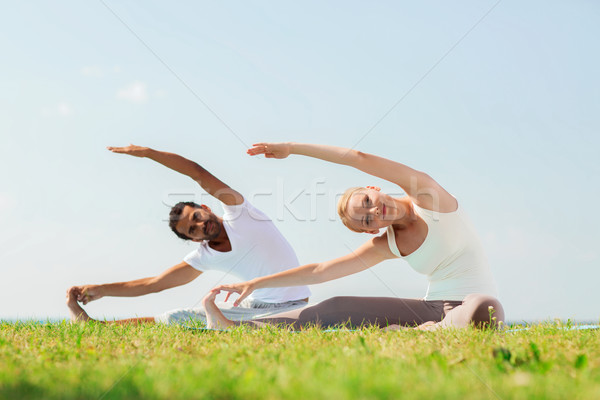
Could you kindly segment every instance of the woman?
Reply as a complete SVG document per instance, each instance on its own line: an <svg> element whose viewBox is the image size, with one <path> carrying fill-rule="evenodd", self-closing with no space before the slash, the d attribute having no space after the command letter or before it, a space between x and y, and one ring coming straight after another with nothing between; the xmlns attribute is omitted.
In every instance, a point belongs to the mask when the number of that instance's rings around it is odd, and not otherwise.
<svg viewBox="0 0 600 400"><path fill-rule="evenodd" d="M253 291L260 288L315 284L343 277L369 268L387 259L402 258L418 272L426 275L430 283L424 299L410 299L371 297L336 297L313 306L245 323L257 325L265 323L288 323L297 328L307 324L318 324L328 326L349 322L353 325L363 324L413 326L430 329L450 326L463 327L468 325L497 324L504 319L503 308L495 297L496 291L483 249L474 229L457 200L428 175L397 162L353 150L323 145L288 143L258 143L247 151L252 156L264 154L266 158L285 158L292 154L302 155L350 166L398 185L405 191L407 197L397 198L381 193L377 187L351 188L343 195L338 204L338 212L344 224L353 231L377 234L382 229L387 229L383 235L373 237L355 251L345 256L321 263L308 264L279 273L236 284L217 286L203 301L207 311L209 327L227 327L235 324L224 318L213 302L220 290L228 292L226 301L233 292L241 294L233 305L237 305Z"/></svg>

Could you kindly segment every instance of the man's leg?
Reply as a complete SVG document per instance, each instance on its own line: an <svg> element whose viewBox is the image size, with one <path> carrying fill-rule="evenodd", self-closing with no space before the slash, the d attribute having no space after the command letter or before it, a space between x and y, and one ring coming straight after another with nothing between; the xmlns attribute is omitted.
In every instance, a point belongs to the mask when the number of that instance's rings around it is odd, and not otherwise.
<svg viewBox="0 0 600 400"><path fill-rule="evenodd" d="M71 322L85 322L93 320L77 302L76 295L74 291L69 291L67 295L67 305L69 309L71 320ZM154 317L142 317L140 318L134 318L112 321L96 321L102 323L125 324L155 323Z"/></svg>
<svg viewBox="0 0 600 400"><path fill-rule="evenodd" d="M211 291L203 298L202 303L205 310L206 316L206 322L207 328L212 329L226 329L230 327L235 325L235 323L224 316L220 309L216 306L215 302L215 298L220 293L217 291Z"/></svg>
<svg viewBox="0 0 600 400"><path fill-rule="evenodd" d="M132 318L119 320L111 321L102 321L103 323L112 324L134 324L151 323L155 323L155 318L153 317L139 317L135 318Z"/></svg>

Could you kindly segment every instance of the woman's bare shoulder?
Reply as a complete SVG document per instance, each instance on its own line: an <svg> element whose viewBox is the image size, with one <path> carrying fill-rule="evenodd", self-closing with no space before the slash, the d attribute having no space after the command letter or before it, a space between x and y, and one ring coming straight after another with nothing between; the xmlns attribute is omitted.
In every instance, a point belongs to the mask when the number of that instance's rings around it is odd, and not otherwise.
<svg viewBox="0 0 600 400"><path fill-rule="evenodd" d="M388 239L387 229L382 235L376 236L370 239L373 247L373 250L386 258L396 258L396 257L389 248Z"/></svg>
<svg viewBox="0 0 600 400"><path fill-rule="evenodd" d="M440 185L436 181L432 180L429 184L420 189L416 194L410 195L410 197L414 204L424 209L444 213L455 212L458 208L458 200L448 192Z"/></svg>

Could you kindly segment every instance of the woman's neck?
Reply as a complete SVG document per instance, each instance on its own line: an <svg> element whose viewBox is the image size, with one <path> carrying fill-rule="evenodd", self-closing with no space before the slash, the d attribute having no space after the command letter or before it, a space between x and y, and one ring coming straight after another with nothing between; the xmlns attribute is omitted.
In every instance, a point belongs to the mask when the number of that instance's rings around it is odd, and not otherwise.
<svg viewBox="0 0 600 400"><path fill-rule="evenodd" d="M391 224L398 229L405 229L414 223L417 217L415 212L413 203L408 196L400 198L393 198L399 212L397 216Z"/></svg>

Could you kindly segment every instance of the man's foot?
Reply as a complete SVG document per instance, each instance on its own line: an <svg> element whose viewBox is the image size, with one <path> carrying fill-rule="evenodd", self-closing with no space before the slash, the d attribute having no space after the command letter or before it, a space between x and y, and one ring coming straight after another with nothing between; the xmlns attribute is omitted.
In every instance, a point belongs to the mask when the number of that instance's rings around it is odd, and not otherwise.
<svg viewBox="0 0 600 400"><path fill-rule="evenodd" d="M383 328L383 331L395 331L411 329L397 324L391 324L393 325L389 325Z"/></svg>
<svg viewBox="0 0 600 400"><path fill-rule="evenodd" d="M205 310L207 322L207 328L212 329L226 329L230 327L235 325L232 321L227 319L216 305L215 300L216 296L221 292L219 291L211 291L202 299L202 304Z"/></svg>
<svg viewBox="0 0 600 400"><path fill-rule="evenodd" d="M85 311L80 306L77 301L77 293L75 288L71 288L67 293L67 299L66 303L69 309L71 320L71 322L84 322L92 320Z"/></svg>

